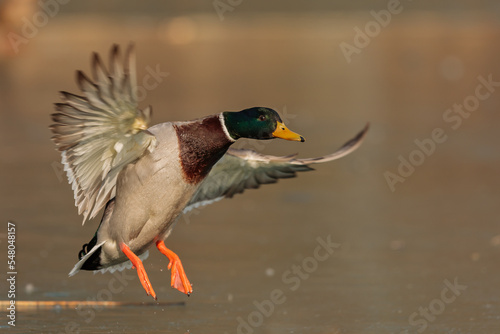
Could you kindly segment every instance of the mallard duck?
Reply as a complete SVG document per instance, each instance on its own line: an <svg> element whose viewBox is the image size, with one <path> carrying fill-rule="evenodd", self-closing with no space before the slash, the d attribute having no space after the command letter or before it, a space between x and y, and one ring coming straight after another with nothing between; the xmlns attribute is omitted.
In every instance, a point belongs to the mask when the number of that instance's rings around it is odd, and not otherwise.
<svg viewBox="0 0 500 334"><path fill-rule="evenodd" d="M61 92L62 103L56 103L51 127L54 142L62 156L62 163L74 193L75 204L84 221L95 217L104 208L102 219L93 238L79 253L79 260L68 275L72 276L81 270L111 271L135 268L141 283L147 294L157 299L142 262L148 256L148 249L153 245L170 260L168 267L171 271L171 286L188 295L193 291L179 257L165 245L164 240L168 237L180 215L190 210L234 195L250 188L257 188L262 184L275 183L278 179L294 177L296 172L312 170L310 165L335 160L349 154L359 146L368 129L368 125L356 136L334 153L321 157L309 159L298 159L293 156L279 157L261 154L253 151L229 148L240 138L266 140L276 138L304 142L304 137L289 130L275 110L264 107L254 107L235 112L224 112L189 121L167 122L148 127L152 111L151 107L138 109L134 45L127 47L123 62L118 45L113 45L107 70L98 54L93 53L92 64L93 81L80 71L77 72L77 80L82 96Z"/></svg>

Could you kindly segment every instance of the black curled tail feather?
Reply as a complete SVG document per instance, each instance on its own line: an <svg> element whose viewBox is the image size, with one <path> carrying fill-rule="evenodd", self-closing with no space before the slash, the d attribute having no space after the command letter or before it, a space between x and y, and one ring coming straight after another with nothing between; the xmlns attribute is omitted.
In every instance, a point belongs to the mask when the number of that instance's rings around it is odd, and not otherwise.
<svg viewBox="0 0 500 334"><path fill-rule="evenodd" d="M97 233L96 233L89 243L85 243L82 247L82 248L78 254L78 259L80 260L96 245L97 241Z"/></svg>
<svg viewBox="0 0 500 334"><path fill-rule="evenodd" d="M100 257L101 251L101 247L100 247L92 253L84 262L80 269L85 270L96 270L101 269ZM97 243L97 232L90 242L83 245L82 250L78 254L79 261L92 250Z"/></svg>
<svg viewBox="0 0 500 334"><path fill-rule="evenodd" d="M90 255L83 264L80 269L85 270L98 270L102 268L102 266L100 260L101 251L101 247L100 247Z"/></svg>
<svg viewBox="0 0 500 334"><path fill-rule="evenodd" d="M102 223L110 218L112 212L114 207L115 199L111 199L106 205L104 213L98 228L92 239L87 243L84 244L78 254L78 258L80 261L92 251L97 244L98 240L98 233ZM86 270L97 270L103 268L100 262L101 246L91 253L84 262L79 269Z"/></svg>
<svg viewBox="0 0 500 334"><path fill-rule="evenodd" d="M68 276L73 276L81 270L81 269L86 270L97 270L102 268L100 261L101 248L107 241L103 241L97 244L85 254L77 264L73 268L70 272Z"/></svg>

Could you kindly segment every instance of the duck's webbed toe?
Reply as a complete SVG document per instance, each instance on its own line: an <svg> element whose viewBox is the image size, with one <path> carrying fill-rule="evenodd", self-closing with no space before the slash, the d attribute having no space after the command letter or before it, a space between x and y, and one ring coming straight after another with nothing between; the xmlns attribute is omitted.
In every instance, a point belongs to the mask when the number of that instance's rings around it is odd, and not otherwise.
<svg viewBox="0 0 500 334"><path fill-rule="evenodd" d="M171 270L171 287L172 287L184 293L189 296L193 291L192 286L188 279L186 275L179 257L172 251L166 247L163 240L156 242L156 246L161 253L168 257L169 261L168 269Z"/></svg>

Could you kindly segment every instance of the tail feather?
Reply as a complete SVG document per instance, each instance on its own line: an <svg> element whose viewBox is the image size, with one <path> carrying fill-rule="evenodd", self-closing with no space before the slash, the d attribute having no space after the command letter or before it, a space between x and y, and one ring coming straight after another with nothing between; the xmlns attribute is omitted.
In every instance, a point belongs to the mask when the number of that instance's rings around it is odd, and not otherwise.
<svg viewBox="0 0 500 334"><path fill-rule="evenodd" d="M98 266L99 262L99 258L101 247L106 241L105 241L93 246L92 249L81 257L79 262L73 267L69 274L70 277L73 276L81 270L79 269L85 269L89 270L96 269L100 269ZM79 258L82 254L83 250L79 254ZM93 239L89 244L95 240ZM86 262L89 261L89 263ZM84 247L85 249L85 244Z"/></svg>
<svg viewBox="0 0 500 334"><path fill-rule="evenodd" d="M100 226L108 222L114 209L115 199L111 199L107 204L100 224L93 238L86 244L84 244L78 255L79 260L69 274L69 276L73 276L81 270L86 270L103 273L108 271L112 273L117 270L120 271L132 268L132 264L125 256L122 262L113 264L109 263L101 263L101 256L102 246L106 243L106 239L98 244L98 234ZM146 251L137 255L141 260L145 260L148 256L150 252Z"/></svg>
<svg viewBox="0 0 500 334"><path fill-rule="evenodd" d="M85 270L97 270L102 268L100 261L101 247L106 241L97 244L98 238L98 233L100 228L103 223L109 221L114 208L115 200L111 199L106 205L103 216L99 225L92 239L86 244L84 244L82 248L78 254L79 261L74 267L69 274L69 276L75 275L80 269Z"/></svg>

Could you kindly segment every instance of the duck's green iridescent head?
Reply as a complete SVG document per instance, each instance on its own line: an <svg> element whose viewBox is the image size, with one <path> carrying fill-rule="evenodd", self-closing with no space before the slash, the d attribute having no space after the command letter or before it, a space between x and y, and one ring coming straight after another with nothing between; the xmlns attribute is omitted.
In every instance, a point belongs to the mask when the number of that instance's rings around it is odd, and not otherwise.
<svg viewBox="0 0 500 334"><path fill-rule="evenodd" d="M236 112L223 112L224 121L227 131L233 139L244 138L258 139L262 140L267 139L280 138L288 140L299 141L303 142L306 140L302 136L289 130L284 124L279 115L275 110L263 107L255 107Z"/></svg>

